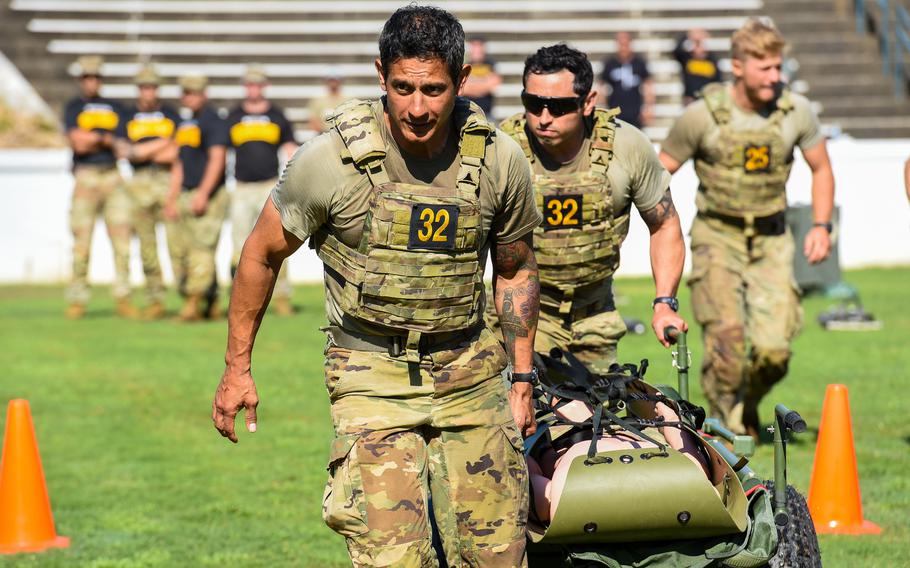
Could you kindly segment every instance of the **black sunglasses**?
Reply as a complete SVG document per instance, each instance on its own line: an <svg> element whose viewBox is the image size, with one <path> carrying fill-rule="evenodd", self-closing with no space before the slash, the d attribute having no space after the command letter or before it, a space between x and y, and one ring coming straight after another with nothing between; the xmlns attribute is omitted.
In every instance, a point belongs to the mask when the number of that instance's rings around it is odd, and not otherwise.
<svg viewBox="0 0 910 568"><path fill-rule="evenodd" d="M520 97L524 108L533 115L540 115L545 107L547 108L552 116L559 117L579 110L585 98L584 96L566 97L544 97L530 94L523 90Z"/></svg>

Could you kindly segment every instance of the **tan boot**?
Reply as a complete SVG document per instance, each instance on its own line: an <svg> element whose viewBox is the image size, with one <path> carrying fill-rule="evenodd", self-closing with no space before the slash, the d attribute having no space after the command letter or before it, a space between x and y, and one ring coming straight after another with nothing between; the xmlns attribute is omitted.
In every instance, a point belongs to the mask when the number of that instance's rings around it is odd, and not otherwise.
<svg viewBox="0 0 910 568"><path fill-rule="evenodd" d="M143 319L152 320L163 319L166 315L166 310L162 302L158 301L154 301L143 310Z"/></svg>
<svg viewBox="0 0 910 568"><path fill-rule="evenodd" d="M66 309L64 315L68 319L79 319L83 318L86 312L86 308L84 304L74 302L69 304Z"/></svg>
<svg viewBox="0 0 910 568"><path fill-rule="evenodd" d="M275 313L280 316L284 317L293 315L294 311L294 308L290 301L290 299L286 297L280 297L275 299L274 304Z"/></svg>
<svg viewBox="0 0 910 568"><path fill-rule="evenodd" d="M202 312L201 305L202 299L200 295L188 295L183 306L177 316L177 320L183 322L193 322L202 320Z"/></svg>
<svg viewBox="0 0 910 568"><path fill-rule="evenodd" d="M132 305L129 299L124 298L117 300L115 314L119 317L129 319L137 319L141 315L138 309Z"/></svg>

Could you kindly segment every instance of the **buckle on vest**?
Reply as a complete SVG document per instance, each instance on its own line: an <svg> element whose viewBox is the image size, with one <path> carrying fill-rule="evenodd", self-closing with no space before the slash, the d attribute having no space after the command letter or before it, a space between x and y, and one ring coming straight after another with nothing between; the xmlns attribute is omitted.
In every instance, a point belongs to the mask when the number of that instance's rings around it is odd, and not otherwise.
<svg viewBox="0 0 910 568"><path fill-rule="evenodd" d="M561 315L568 316L571 314L573 302L574 294L574 289L570 289L563 292L563 297L560 303L559 312Z"/></svg>
<svg viewBox="0 0 910 568"><path fill-rule="evenodd" d="M746 213L743 218L744 225L743 230L744 236L747 238L751 238L756 235L755 220L755 215L751 213Z"/></svg>

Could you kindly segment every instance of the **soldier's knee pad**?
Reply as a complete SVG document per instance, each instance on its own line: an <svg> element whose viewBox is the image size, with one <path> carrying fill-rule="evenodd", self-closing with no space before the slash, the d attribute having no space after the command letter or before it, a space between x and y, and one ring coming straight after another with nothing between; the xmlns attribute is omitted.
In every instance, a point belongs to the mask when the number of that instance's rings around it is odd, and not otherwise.
<svg viewBox="0 0 910 568"><path fill-rule="evenodd" d="M759 346L753 346L751 354L751 364L753 377L763 384L769 386L781 380L787 373L791 352L788 348L767 348Z"/></svg>

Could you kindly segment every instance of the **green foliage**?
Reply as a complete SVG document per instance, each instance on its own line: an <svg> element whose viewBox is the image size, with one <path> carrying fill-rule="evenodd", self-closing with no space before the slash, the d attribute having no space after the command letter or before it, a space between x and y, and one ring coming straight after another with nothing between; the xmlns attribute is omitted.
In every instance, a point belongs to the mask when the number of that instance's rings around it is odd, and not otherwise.
<svg viewBox="0 0 910 568"><path fill-rule="evenodd" d="M236 447L220 437L210 424L211 398L223 367L225 322L182 325L171 322L132 322L113 318L113 303L98 290L85 320L73 322L62 319L63 301L59 287L0 287L0 417L5 421L6 401L19 396L30 400L58 532L72 538L70 549L0 558L0 566L51 567L296 566L327 567L348 566L343 541L321 523L321 501L331 429L322 373L322 287L299 287L295 294L300 313L288 319L267 315L256 346L254 368L260 395L259 430L254 436L242 431ZM907 382L906 347L910 340L910 312L900 309L910 269L876 270L847 273L847 281L858 286L868 309L886 322L883 331L865 333L823 332L814 319L831 302L817 297L806 300L806 329L797 340L791 373L762 407L764 422L769 423L774 402L782 401L803 414L811 428L791 445L791 483L807 491L825 384L848 384L866 517L884 527L881 537L821 537L824 566L890 567L903 565L910 550L906 513L910 508L910 481L904 468L910 438L901 393ZM650 335L626 337L620 344L621 360L651 359L650 382L675 382L669 356ZM649 321L652 286L646 279L619 280L616 291L629 302L619 306L623 314ZM700 334L694 329L689 343L693 352L693 393L701 400L696 378L700 355ZM772 476L772 448L761 446L752 466ZM682 293L683 314L690 316L686 291Z"/></svg>

